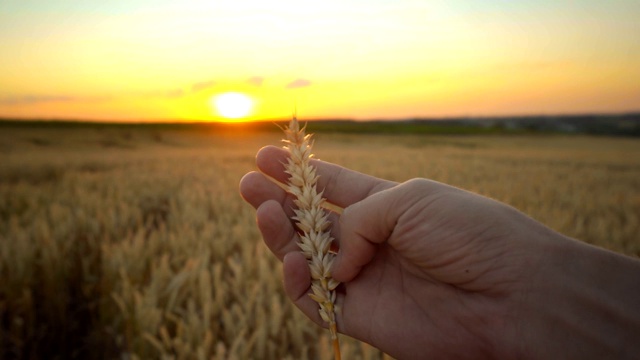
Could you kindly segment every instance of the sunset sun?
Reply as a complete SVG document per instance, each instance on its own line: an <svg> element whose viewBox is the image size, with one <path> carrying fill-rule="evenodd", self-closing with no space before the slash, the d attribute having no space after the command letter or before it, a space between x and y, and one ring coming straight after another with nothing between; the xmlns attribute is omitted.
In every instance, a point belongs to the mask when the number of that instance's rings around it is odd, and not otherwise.
<svg viewBox="0 0 640 360"><path fill-rule="evenodd" d="M229 92L220 94L212 98L212 104L218 114L227 119L237 119L242 118L250 114L253 106L253 100L248 96L244 94L235 92Z"/></svg>

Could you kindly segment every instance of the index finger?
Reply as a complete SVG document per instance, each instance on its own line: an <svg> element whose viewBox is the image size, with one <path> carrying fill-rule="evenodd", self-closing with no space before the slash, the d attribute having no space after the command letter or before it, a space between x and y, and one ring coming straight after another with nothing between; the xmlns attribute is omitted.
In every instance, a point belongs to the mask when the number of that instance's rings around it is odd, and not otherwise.
<svg viewBox="0 0 640 360"><path fill-rule="evenodd" d="M323 195L329 202L342 207L346 207L367 197L374 193L387 189L396 185L396 183L391 181L381 179L342 167L338 165L314 159L312 159L311 164L316 167L318 177L318 189L324 191ZM285 172L285 164L289 155L286 150L273 146L268 146L261 149L257 154L256 161L258 168L264 173L283 183L287 183L288 176Z"/></svg>

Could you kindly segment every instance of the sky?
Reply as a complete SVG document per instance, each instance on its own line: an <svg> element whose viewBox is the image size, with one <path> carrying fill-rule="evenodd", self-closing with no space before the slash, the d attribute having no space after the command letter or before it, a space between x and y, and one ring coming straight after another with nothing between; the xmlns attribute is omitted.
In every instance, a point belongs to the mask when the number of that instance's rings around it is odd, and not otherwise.
<svg viewBox="0 0 640 360"><path fill-rule="evenodd" d="M152 120L227 121L214 106L214 97L227 92L243 93L252 99L252 112L238 120L267 120L287 118L296 110L300 118L383 119L434 117L540 115L640 112L640 0L579 1L547 0L500 1L359 0L291 1L239 0L226 1L200 0L3 0L0 4L0 117L17 118L141 121Z"/></svg>

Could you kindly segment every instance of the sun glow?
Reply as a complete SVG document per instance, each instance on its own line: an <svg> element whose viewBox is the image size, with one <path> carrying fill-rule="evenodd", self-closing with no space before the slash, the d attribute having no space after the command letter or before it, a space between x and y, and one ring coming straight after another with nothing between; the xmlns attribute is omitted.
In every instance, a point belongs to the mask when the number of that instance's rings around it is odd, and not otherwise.
<svg viewBox="0 0 640 360"><path fill-rule="evenodd" d="M220 94L212 98L211 102L218 114L227 119L239 119L245 117L250 114L254 104L253 100L248 96L244 94L235 92L229 92Z"/></svg>
<svg viewBox="0 0 640 360"><path fill-rule="evenodd" d="M363 2L334 0L311 2L303 7L292 0L269 2L254 0L230 1L189 0L181 1L4 1L0 0L0 118L69 119L124 121L157 120L242 122L287 119L296 103L304 119L398 119L432 117L469 117L580 113L626 113L640 111L640 41L639 1L581 2L524 0L520 2L489 1L476 6L473 1L426 1L412 0Z"/></svg>

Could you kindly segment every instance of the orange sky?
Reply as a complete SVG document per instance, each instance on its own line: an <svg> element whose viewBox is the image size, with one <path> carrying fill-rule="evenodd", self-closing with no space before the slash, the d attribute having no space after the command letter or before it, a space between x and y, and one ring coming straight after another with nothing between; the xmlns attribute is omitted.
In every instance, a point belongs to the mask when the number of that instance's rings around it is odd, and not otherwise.
<svg viewBox="0 0 640 360"><path fill-rule="evenodd" d="M440 1L272 1L142 0L87 1L56 0L5 0L0 7L0 117L118 120L224 120L211 105L213 97L227 91L248 94L255 102L251 114L242 120L288 118L296 105L300 118L386 118L616 112L640 111L640 2L636 1Z"/></svg>

